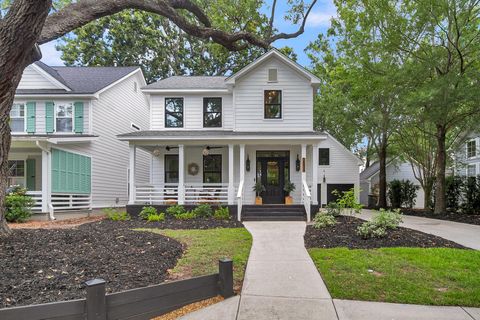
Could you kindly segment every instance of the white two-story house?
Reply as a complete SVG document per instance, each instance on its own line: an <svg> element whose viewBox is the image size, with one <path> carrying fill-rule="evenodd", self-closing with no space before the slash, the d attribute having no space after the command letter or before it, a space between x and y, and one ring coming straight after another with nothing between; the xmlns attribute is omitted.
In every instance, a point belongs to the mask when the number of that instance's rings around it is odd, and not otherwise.
<svg viewBox="0 0 480 320"><path fill-rule="evenodd" d="M36 201L35 210L52 214L54 210L83 209L121 205L125 205L128 199L129 145L116 139L116 134L144 129L149 127L149 107L147 99L140 89L146 83L139 67L51 67L38 62L26 67L16 93L10 116L10 123L12 134L12 141L9 157L9 185L20 185L26 187ZM150 166L150 155L145 152L139 155L136 175L139 180L143 178L148 182Z"/></svg>
<svg viewBox="0 0 480 320"><path fill-rule="evenodd" d="M460 145L455 154L454 172L456 175L463 176L473 177L480 176L480 134L476 133L472 133L468 135L464 144Z"/></svg>
<svg viewBox="0 0 480 320"><path fill-rule="evenodd" d="M118 135L121 141L128 141L130 145L130 171L135 172L138 150L147 151L153 155L151 175L149 184L139 183L134 175L130 175L130 208L146 204L165 205L176 203L190 205L206 202L225 204L235 211L240 219L245 205L253 205L255 201L254 185L258 182L266 188L260 195L264 205L284 205L286 193L283 188L288 181L294 182L296 188L292 195L294 204L305 209L308 220L312 210L333 200L332 190L342 191L359 186L359 167L361 161L328 133L313 131L313 99L317 92L320 79L279 52L274 48L233 75L227 76L174 76L143 87L142 91L150 97L150 129Z"/></svg>

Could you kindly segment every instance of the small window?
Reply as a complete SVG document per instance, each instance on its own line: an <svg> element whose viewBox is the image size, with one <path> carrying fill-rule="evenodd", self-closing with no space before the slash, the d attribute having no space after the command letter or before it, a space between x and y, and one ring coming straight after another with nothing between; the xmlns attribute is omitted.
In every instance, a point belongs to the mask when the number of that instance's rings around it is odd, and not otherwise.
<svg viewBox="0 0 480 320"><path fill-rule="evenodd" d="M476 156L476 142L475 140L471 140L469 141L468 141L466 146L467 148L467 158L471 158Z"/></svg>
<svg viewBox="0 0 480 320"><path fill-rule="evenodd" d="M476 165L474 164L470 165L468 165L467 170L467 176L470 177L475 177L477 174L476 169Z"/></svg>
<svg viewBox="0 0 480 320"><path fill-rule="evenodd" d="M178 175L179 169L179 160L178 155L165 155L165 165L164 169L165 175L165 183L178 183L179 179Z"/></svg>
<svg viewBox="0 0 480 320"><path fill-rule="evenodd" d="M281 90L265 90L264 93L264 118L267 119L281 119L282 115L282 106L281 102L282 98L282 94Z"/></svg>
<svg viewBox="0 0 480 320"><path fill-rule="evenodd" d="M8 170L7 174L8 178L8 186L14 186L19 185L23 187L25 186L25 161L23 160L9 160L8 163Z"/></svg>
<svg viewBox="0 0 480 320"><path fill-rule="evenodd" d="M206 127L222 127L222 98L203 98L204 111L204 115L203 126Z"/></svg>
<svg viewBox="0 0 480 320"><path fill-rule="evenodd" d="M208 155L203 157L203 183L222 183L222 155Z"/></svg>
<svg viewBox="0 0 480 320"><path fill-rule="evenodd" d="M330 164L329 157L330 159L329 150L330 152L329 148L320 148L318 149L319 155L319 165L328 165Z"/></svg>
<svg viewBox="0 0 480 320"><path fill-rule="evenodd" d="M165 98L165 127L170 128L183 127L183 118L184 102L183 98Z"/></svg>
<svg viewBox="0 0 480 320"><path fill-rule="evenodd" d="M139 131L142 129L140 127L133 123L131 123L131 128L135 129L135 130Z"/></svg>
<svg viewBox="0 0 480 320"><path fill-rule="evenodd" d="M268 82L275 82L279 81L277 79L277 69L271 68L273 69L268 69Z"/></svg>
<svg viewBox="0 0 480 320"><path fill-rule="evenodd" d="M14 132L25 132L25 105L23 104L14 104L10 112L10 121L11 131Z"/></svg>
<svg viewBox="0 0 480 320"><path fill-rule="evenodd" d="M73 103L62 103L60 104L55 104L56 126L56 132L72 132L73 130Z"/></svg>

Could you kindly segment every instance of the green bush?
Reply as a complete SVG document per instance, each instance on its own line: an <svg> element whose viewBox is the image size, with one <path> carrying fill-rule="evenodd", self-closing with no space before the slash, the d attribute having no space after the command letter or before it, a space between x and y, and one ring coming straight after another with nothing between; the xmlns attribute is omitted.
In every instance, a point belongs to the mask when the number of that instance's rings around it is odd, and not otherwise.
<svg viewBox="0 0 480 320"><path fill-rule="evenodd" d="M388 183L388 188L387 195L389 199L391 207L395 208L399 208L403 207L407 208L411 208L416 204L417 191L420 187L414 184L409 180L393 180Z"/></svg>
<svg viewBox="0 0 480 320"><path fill-rule="evenodd" d="M341 210L339 205L335 202L331 202L327 204L326 209L326 214L328 214L335 217L339 216L341 214Z"/></svg>
<svg viewBox="0 0 480 320"><path fill-rule="evenodd" d="M151 206L146 206L148 207L143 207L139 215L142 219L147 220L150 215L155 215L158 213L157 209Z"/></svg>
<svg viewBox="0 0 480 320"><path fill-rule="evenodd" d="M153 213L148 215L146 220L149 222L160 222L165 220L165 213L161 212L162 213Z"/></svg>
<svg viewBox="0 0 480 320"><path fill-rule="evenodd" d="M358 202L357 199L356 192L355 188L351 188L350 190L340 193L338 190L334 190L332 193L338 196L338 200L337 198L336 203L337 204L339 209L344 209L348 210L349 214L358 213L360 213L363 206L363 205Z"/></svg>
<svg viewBox="0 0 480 320"><path fill-rule="evenodd" d="M326 213L321 212L317 213L314 219L314 222L313 227L318 229L327 227L332 226L334 226L337 222L336 223L336 219L334 216L327 213Z"/></svg>
<svg viewBox="0 0 480 320"><path fill-rule="evenodd" d="M20 188L16 188L9 193L5 198L5 206L6 210L5 217L8 222L23 222L32 216L32 208L35 203L32 197L26 195L26 189Z"/></svg>
<svg viewBox="0 0 480 320"><path fill-rule="evenodd" d="M186 212L185 208L181 205L174 205L172 206L171 206L166 209L166 213L171 216L175 216L181 214L186 213Z"/></svg>
<svg viewBox="0 0 480 320"><path fill-rule="evenodd" d="M362 225L357 228L357 234L366 239L374 237L381 237L385 236L388 229L396 229L402 221L402 215L398 209L392 211L381 209L375 215L371 221L363 223Z"/></svg>
<svg viewBox="0 0 480 320"><path fill-rule="evenodd" d="M220 207L216 210L215 211L213 217L218 220L228 220L230 219L230 215L229 208L227 207Z"/></svg>
<svg viewBox="0 0 480 320"><path fill-rule="evenodd" d="M374 238L378 238L386 236L386 229L382 227L377 226L375 223L371 222L365 222L357 228L357 234L363 238L364 239Z"/></svg>
<svg viewBox="0 0 480 320"><path fill-rule="evenodd" d="M193 211L197 217L208 217L212 216L213 212L213 211L210 205L208 204L201 204L197 206Z"/></svg>
<svg viewBox="0 0 480 320"><path fill-rule="evenodd" d="M194 211L189 211L187 212L179 213L175 215L174 214L175 219L182 220L188 220L196 218L196 215Z"/></svg>
<svg viewBox="0 0 480 320"><path fill-rule="evenodd" d="M106 208L101 211L104 212L109 220L116 221L126 221L131 219L130 215L125 211L121 211L115 208Z"/></svg>
<svg viewBox="0 0 480 320"><path fill-rule="evenodd" d="M474 177L467 177L464 187L463 195L462 212L469 214L480 213L480 178Z"/></svg>
<svg viewBox="0 0 480 320"><path fill-rule="evenodd" d="M461 177L455 176L446 176L446 205L449 210L456 211L460 210L460 204L464 185L464 181Z"/></svg>

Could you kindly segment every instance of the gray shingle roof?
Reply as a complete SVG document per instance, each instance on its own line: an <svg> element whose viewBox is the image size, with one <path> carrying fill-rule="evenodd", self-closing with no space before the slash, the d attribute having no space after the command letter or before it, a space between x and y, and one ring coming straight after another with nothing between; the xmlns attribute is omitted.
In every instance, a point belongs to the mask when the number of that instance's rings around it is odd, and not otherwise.
<svg viewBox="0 0 480 320"><path fill-rule="evenodd" d="M93 94L129 74L139 68L134 66L132 67L78 67L56 66L48 66L41 62L36 62L36 65L43 69L47 73L72 90L68 91L60 89L17 90L17 94Z"/></svg>
<svg viewBox="0 0 480 320"><path fill-rule="evenodd" d="M368 167L366 168L360 173L360 180L364 180L369 178L380 170L380 165L378 161L373 163Z"/></svg>
<svg viewBox="0 0 480 320"><path fill-rule="evenodd" d="M171 76L173 77L166 78L146 86L142 89L226 89L227 87L224 81L227 78L223 76Z"/></svg>
<svg viewBox="0 0 480 320"><path fill-rule="evenodd" d="M118 135L117 137L122 137L126 138L131 137L180 137L203 136L207 137L212 136L239 136L237 137L254 135L257 136L311 136L316 135L321 136L326 134L322 132L313 131L291 132L245 132L226 130L157 130L146 130L144 131L136 131Z"/></svg>

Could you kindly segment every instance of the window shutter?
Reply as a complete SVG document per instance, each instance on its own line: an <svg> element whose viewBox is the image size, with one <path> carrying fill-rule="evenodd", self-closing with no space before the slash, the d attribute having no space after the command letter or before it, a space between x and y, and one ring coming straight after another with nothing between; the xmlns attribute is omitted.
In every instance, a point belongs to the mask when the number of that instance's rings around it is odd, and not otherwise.
<svg viewBox="0 0 480 320"><path fill-rule="evenodd" d="M34 102L27 102L26 105L26 113L27 121L26 119L27 125L27 133L35 133L36 107L36 103Z"/></svg>
<svg viewBox="0 0 480 320"><path fill-rule="evenodd" d="M91 160L89 157L52 148L52 192L65 193L79 193L86 194L91 193Z"/></svg>
<svg viewBox="0 0 480 320"><path fill-rule="evenodd" d="M46 133L53 133L54 131L54 103L52 102L45 102L45 121Z"/></svg>
<svg viewBox="0 0 480 320"><path fill-rule="evenodd" d="M26 162L26 185L27 189L31 191L36 189L35 185L36 175L36 164L35 159L27 159Z"/></svg>
<svg viewBox="0 0 480 320"><path fill-rule="evenodd" d="M83 115L84 111L84 107L83 102L75 102L74 105L74 113L75 117L74 128L75 133L83 133L84 126Z"/></svg>

